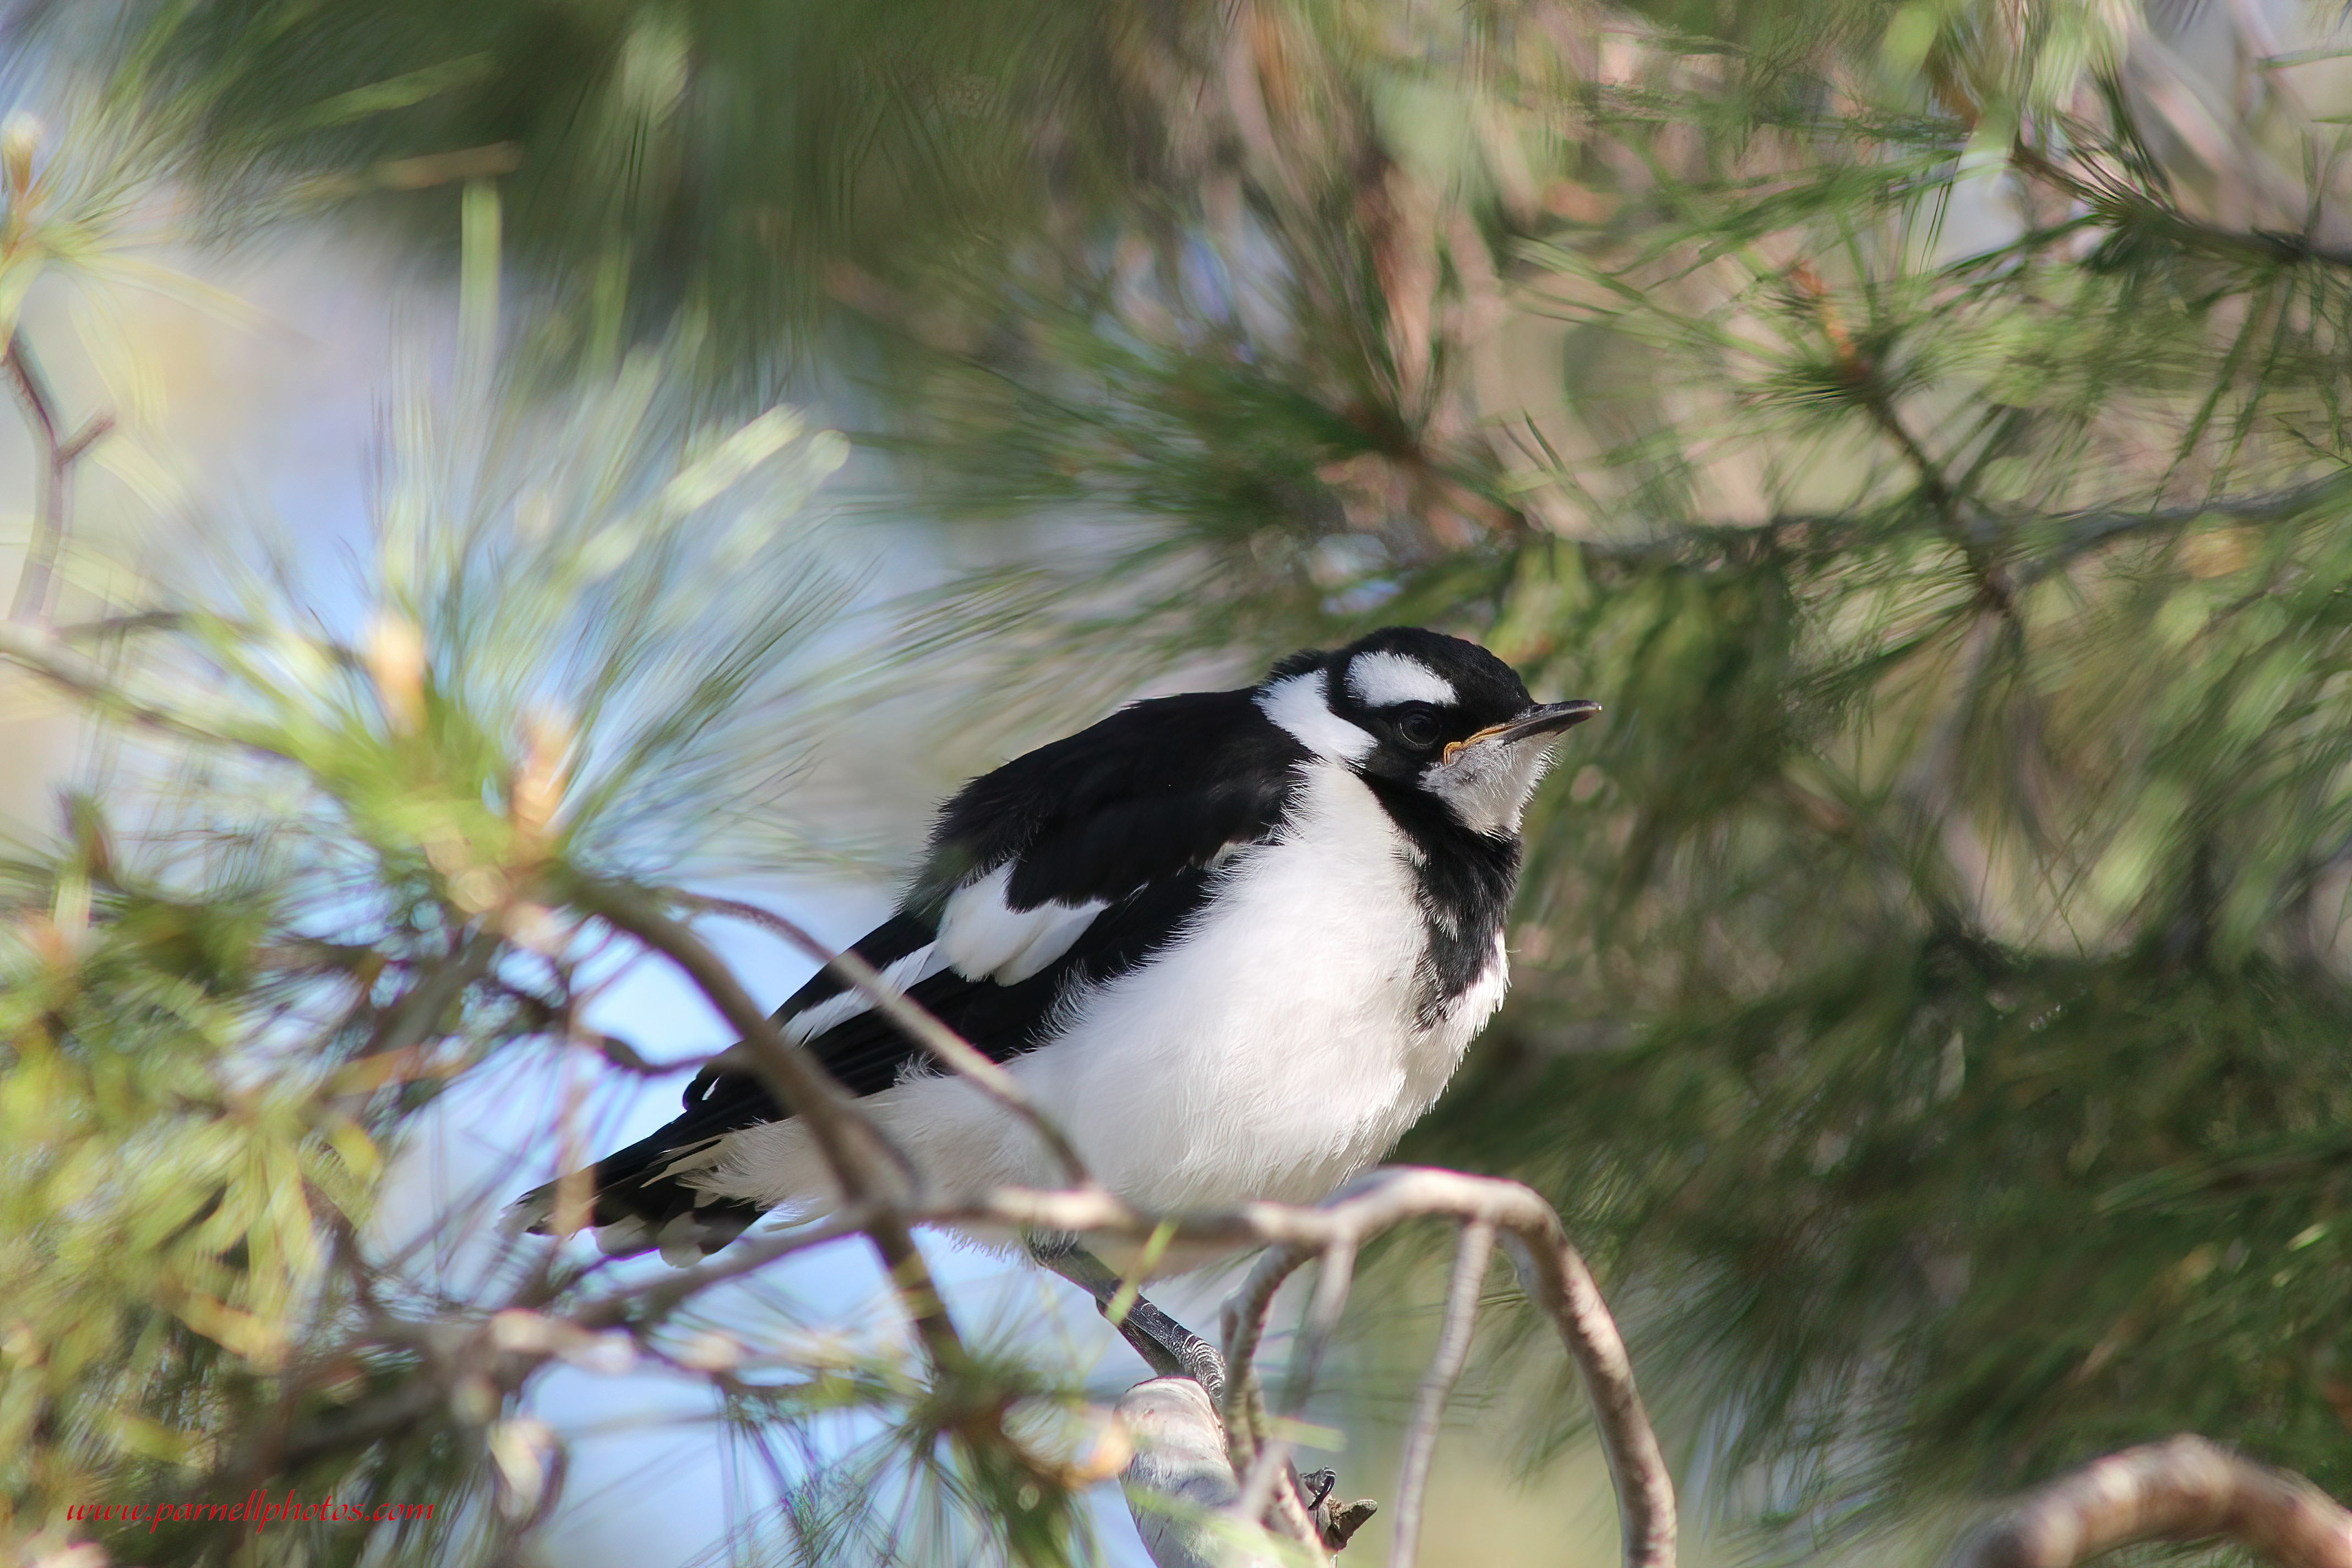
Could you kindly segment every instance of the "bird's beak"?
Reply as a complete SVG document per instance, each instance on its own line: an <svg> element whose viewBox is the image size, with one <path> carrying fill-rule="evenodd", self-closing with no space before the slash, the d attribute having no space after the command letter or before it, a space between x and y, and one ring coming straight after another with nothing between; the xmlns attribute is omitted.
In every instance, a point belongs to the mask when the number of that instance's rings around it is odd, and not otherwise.
<svg viewBox="0 0 2352 1568"><path fill-rule="evenodd" d="M1488 743L1507 744L1566 730L1602 711L1601 703L1587 700L1572 700L1567 701L1539 705L1508 721L1486 728L1464 739L1448 744L1441 754L1441 763L1450 763L1465 749Z"/></svg>

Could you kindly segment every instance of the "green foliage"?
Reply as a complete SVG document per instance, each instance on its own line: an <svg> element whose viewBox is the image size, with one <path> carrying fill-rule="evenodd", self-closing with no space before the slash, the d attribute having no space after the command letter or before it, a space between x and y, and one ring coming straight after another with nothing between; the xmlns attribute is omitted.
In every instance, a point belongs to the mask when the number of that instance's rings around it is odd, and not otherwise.
<svg viewBox="0 0 2352 1568"><path fill-rule="evenodd" d="M134 615L58 631L12 622L10 656L131 722L93 793L70 801L65 835L0 867L0 1539L13 1561L82 1538L140 1563L512 1562L559 1493L562 1444L529 1410L531 1385L560 1361L613 1372L645 1363L707 1382L715 1415L814 1477L824 1466L810 1427L855 1416L925 1468L862 1494L843 1524L881 1540L897 1513L930 1508L966 1560L1064 1562L1072 1549L1074 1472L1050 1456L1087 1438L1075 1390L998 1355L935 1376L896 1332L758 1361L724 1335L698 1288L611 1280L541 1241L468 1236L467 1215L436 1215L424 1247L397 1244L383 1225L386 1169L420 1152L422 1120L447 1090L578 1053L653 1071L581 1022L619 937L575 907L588 887L662 907L697 868L791 866L802 853L774 787L844 685L817 658L845 602L843 582L810 538L808 500L847 449L787 407L703 426L665 392L695 346L638 350L552 395L543 376L504 369L496 295L497 199L481 186L465 198L469 259L452 378L415 366L392 400L372 555L342 626L328 624L237 544ZM90 1520L88 1505L240 1504L253 1492L365 1511L430 1502L430 1521ZM60 200L79 143L48 146L38 188L11 169L13 261L71 259L39 225L85 220Z"/></svg>
<svg viewBox="0 0 2352 1568"><path fill-rule="evenodd" d="M2125 17L2049 15L2050 37L2012 40L1971 11L1875 82L1835 37L1762 74L1702 41L1654 37L1576 97L1583 129L1523 174L1540 204L1432 164L1373 113L1324 161L1282 136L1236 161L1244 239L1204 201L1181 252L1042 303L1017 297L1018 335L941 368L950 395L917 416L947 506L1113 508L1128 593L1066 618L1097 647L1152 627L1176 647L1333 638L1381 621L1433 619L1489 640L1550 692L1609 705L1534 816L1514 1007L1409 1157L1537 1179L1648 1302L1636 1360L1707 1439L1761 1479L1767 1512L1851 1526L2027 1479L2124 1443L2193 1427L2345 1487L2347 1259L2337 1251L2346 1053L2345 489L2336 375L2351 277L2326 240L2341 210L2321 180L2304 237L2235 226L2202 199L2141 68L2164 40ZM1457 100L1495 116L1547 74L1458 78ZM1396 65L1331 52L1339 91L1376 105ZM1318 243L1378 288L1318 297ZM1410 228L1365 221L1412 198L1428 205ZM1356 184L1351 206L1318 205L1317 184ZM1355 325L1332 331L1321 300L1345 297ZM2022 184L2006 214L1993 168Z"/></svg>
<svg viewBox="0 0 2352 1568"><path fill-rule="evenodd" d="M2186 1426L2350 1488L2345 901L2352 882L2343 357L2352 342L2352 213L2328 86L2236 13L1912 0L1899 6L1263 4L1219 16L998 5L818 12L776 0L708 8L131 7L121 87L186 128L216 190L291 168L385 186L488 168L413 162L509 145L518 252L592 323L562 341L587 366L685 301L700 374L755 377L822 295L866 319L875 431L943 520L1042 520L1049 543L929 611L935 645L1023 661L1068 699L1178 661L1240 660L1402 619L1482 636L1550 694L1604 700L1533 818L1513 1007L1408 1155L1538 1181L1641 1304L1635 1362L1701 1437L1743 1463L1768 1517L1873 1523ZM504 623L470 597L496 579L393 557L388 604L421 635L433 774L379 738L347 754L370 853L410 844L421 905L480 913L467 872L515 873L509 780L524 708L559 692L576 721L598 688L525 656L463 668ZM530 549L498 529L519 489L465 502L416 537L468 562ZM755 620L688 687L733 712L769 655ZM580 778L689 737L623 724ZM514 623L519 648L562 645L576 624L552 598ZM368 713L367 659L336 668L338 712ZM328 758L368 726L303 708ZM607 535L563 531L572 570Z"/></svg>
<svg viewBox="0 0 2352 1568"><path fill-rule="evenodd" d="M244 0L226 5L136 0L106 15L59 8L41 19L54 47L105 56L119 96L187 123L196 168L231 225L356 196L415 232L453 246L457 235L442 186L468 177L500 176L513 253L580 306L656 336L681 305L725 325L689 367L738 387L761 384L798 348L828 297L987 263L991 247L1093 205L1169 161L1168 129L1143 112L1194 29L1194 7L904 3L848 6L734 0L718 5L423 3L392 13L364 0Z"/></svg>

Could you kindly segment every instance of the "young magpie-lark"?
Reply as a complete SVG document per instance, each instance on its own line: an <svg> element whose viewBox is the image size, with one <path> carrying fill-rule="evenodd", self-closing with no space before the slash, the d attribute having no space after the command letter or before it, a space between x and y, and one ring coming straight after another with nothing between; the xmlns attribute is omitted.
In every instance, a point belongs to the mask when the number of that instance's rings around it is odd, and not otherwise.
<svg viewBox="0 0 2352 1568"><path fill-rule="evenodd" d="M1017 1078L1111 1191L1147 1212L1321 1198L1382 1155L1434 1101L1507 986L1503 925L1520 865L1520 815L1562 731L1600 710L1590 700L1536 704L1510 668L1478 646L1419 628L1388 628L1338 651L1294 654L1255 688L1146 700L969 783L941 808L922 868L894 916L855 944L856 952ZM749 1072L713 1066L692 1080L677 1121L593 1166L588 1219L606 1252L659 1251L679 1264L719 1249L764 1213L812 1214L836 1195L812 1142ZM782 1005L776 1019L868 1107L936 1192L953 1195L1001 1184L1058 1185L1062 1173L1029 1128L932 1061L842 981L823 972ZM1202 1348L1155 1311L1138 1309L1129 1338L1164 1373ZM1073 1241L1033 1247L1041 1259L1106 1300L1118 1279ZM520 1200L515 1219L542 1232L553 1225L556 1184Z"/></svg>

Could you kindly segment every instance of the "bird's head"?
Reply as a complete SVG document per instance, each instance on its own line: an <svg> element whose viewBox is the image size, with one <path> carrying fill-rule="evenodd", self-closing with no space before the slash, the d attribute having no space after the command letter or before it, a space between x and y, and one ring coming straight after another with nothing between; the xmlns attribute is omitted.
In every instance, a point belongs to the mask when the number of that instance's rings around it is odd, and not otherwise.
<svg viewBox="0 0 2352 1568"><path fill-rule="evenodd" d="M1268 716L1320 755L1346 763L1360 773L1413 787L1441 801L1468 827L1496 837L1511 836L1562 731L1601 711L1599 703L1580 700L1546 704L1534 702L1516 671L1476 644L1420 628L1391 626L1334 652L1307 651L1283 660L1258 689L1258 702Z"/></svg>

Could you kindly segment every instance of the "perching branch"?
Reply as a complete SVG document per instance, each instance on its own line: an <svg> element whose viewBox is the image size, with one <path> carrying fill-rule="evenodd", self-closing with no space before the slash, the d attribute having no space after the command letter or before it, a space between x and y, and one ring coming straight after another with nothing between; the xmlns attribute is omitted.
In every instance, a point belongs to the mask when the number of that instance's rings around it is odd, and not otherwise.
<svg viewBox="0 0 2352 1568"><path fill-rule="evenodd" d="M77 461L114 426L111 415L99 414L70 437L62 436L54 397L20 331L13 336L0 358L42 453L43 467L36 523L9 616L15 623L47 624L54 574L70 522L71 479Z"/></svg>
<svg viewBox="0 0 2352 1568"><path fill-rule="evenodd" d="M689 929L660 910L659 896L584 879L570 890L572 903L679 965L742 1037L744 1052L784 1107L807 1125L844 1195L829 1223L746 1244L739 1256L583 1303L565 1320L581 1332L629 1324L637 1333L707 1288L826 1240L861 1232L877 1247L935 1367L966 1369L971 1363L908 1230L911 1225L989 1223L1025 1229L1274 1246L1224 1311L1227 1350L1244 1392L1228 1432L1199 1390L1138 1418L1202 1427L1184 1439L1216 1458L1154 1449L1129 1468L1130 1497L1176 1497L1175 1510L1138 1503L1139 1524L1166 1563L1223 1561L1223 1543L1256 1540L1267 1512L1312 1562L1342 1544L1370 1508L1332 1509L1325 1497L1310 1507L1290 1478L1288 1425L1266 1422L1249 1369L1270 1300L1285 1277L1313 1258L1321 1274L1279 1408L1295 1421L1341 1315L1360 1245L1403 1219L1430 1215L1458 1218L1465 1231L1435 1363L1424 1380L1402 1481L1408 1547L1415 1535L1436 1421L1467 1351L1478 1285L1496 1234L1508 1234L1527 1289L1560 1329L1591 1391L1620 1495L1629 1568L1672 1568L1673 1493L1612 1321L1549 1205L1519 1184L1423 1169L1378 1171L1319 1209L1265 1204L1173 1219L1139 1213L1097 1185L1050 1192L1002 1188L944 1206L923 1206L899 1153L803 1049L785 1038L722 963ZM752 919L830 958L799 928L747 907L696 900L705 907ZM903 998L863 964L842 967L880 1005ZM1202 1513L1202 1476L1213 1484L1215 1512ZM953 1037L944 1026L910 1006L916 1023Z"/></svg>
<svg viewBox="0 0 2352 1568"><path fill-rule="evenodd" d="M2352 1568L2352 1514L2300 1476L2263 1466L2198 1436L2186 1435L2108 1456L2037 1488L1960 1545L1950 1568L2067 1568L2100 1553L2136 1542L2225 1539L2284 1568Z"/></svg>
<svg viewBox="0 0 2352 1568"><path fill-rule="evenodd" d="M1229 1516L1240 1491L1214 1406L1200 1384L1186 1377L1160 1377L1135 1385L1118 1404L1116 1414L1136 1451L1121 1479L1139 1533L1155 1568L1275 1568L1272 1554L1239 1546Z"/></svg>
<svg viewBox="0 0 2352 1568"><path fill-rule="evenodd" d="M1321 1273L1279 1409L1296 1418L1339 1321L1360 1245L1397 1223L1419 1216L1451 1216L1464 1226L1435 1359L1422 1385L1401 1484L1403 1548L1412 1551L1437 1420L1465 1359L1492 1240L1507 1237L1528 1291L1559 1327L1583 1374L1618 1488L1628 1568L1673 1568L1673 1492L1613 1323L1552 1209L1520 1184L1423 1168L1377 1171L1319 1208L1263 1204L1170 1218L1138 1212L1098 1186L1055 1192L1001 1188L946 1205L923 1205L896 1150L804 1050L783 1037L720 960L652 893L584 879L568 889L572 903L678 965L741 1036L746 1054L781 1101L804 1122L829 1161L845 1199L828 1222L743 1244L735 1254L685 1273L584 1300L561 1317L545 1317L522 1299L457 1352L441 1346L425 1394L370 1402L333 1424L280 1434L268 1447L269 1460L367 1445L400 1428L452 1378L473 1378L492 1409L551 1356L604 1345L594 1336L625 1325L635 1340L688 1300L787 1254L860 1233L880 1252L934 1366L949 1373L971 1364L908 1233L910 1225L983 1223L1041 1230L1274 1247L1224 1310L1228 1356L1245 1394L1230 1436L1198 1386L1165 1379L1143 1385L1128 1403L1141 1450L1125 1475L1139 1528L1161 1564L1234 1563L1234 1548L1289 1560L1262 1530L1268 1510L1310 1563L1343 1544L1370 1505L1334 1510L1323 1497L1311 1509L1289 1476L1287 1427L1266 1422L1250 1370L1269 1301L1285 1278L1311 1258ZM982 1440L1013 1441L992 1428Z"/></svg>
<svg viewBox="0 0 2352 1568"><path fill-rule="evenodd" d="M1617 1491L1625 1568L1674 1568L1676 1528L1672 1479L1639 1396L1621 1335L1580 1254L1570 1245L1556 1213L1537 1193L1520 1184L1428 1168L1390 1167L1370 1173L1325 1205L1309 1208L1265 1203L1161 1219L1140 1214L1107 1194L997 1189L957 1207L920 1217L946 1223L989 1223L1048 1231L1115 1233L1139 1240L1164 1224L1174 1240L1239 1247L1271 1244L1283 1251L1262 1261L1227 1307L1228 1388L1254 1384L1249 1361L1262 1334L1269 1278L1292 1271L1307 1257L1349 1263L1364 1241L1409 1218L1441 1217L1493 1227L1513 1257L1524 1289L1552 1321L1576 1363L1594 1406L1595 1425Z"/></svg>

